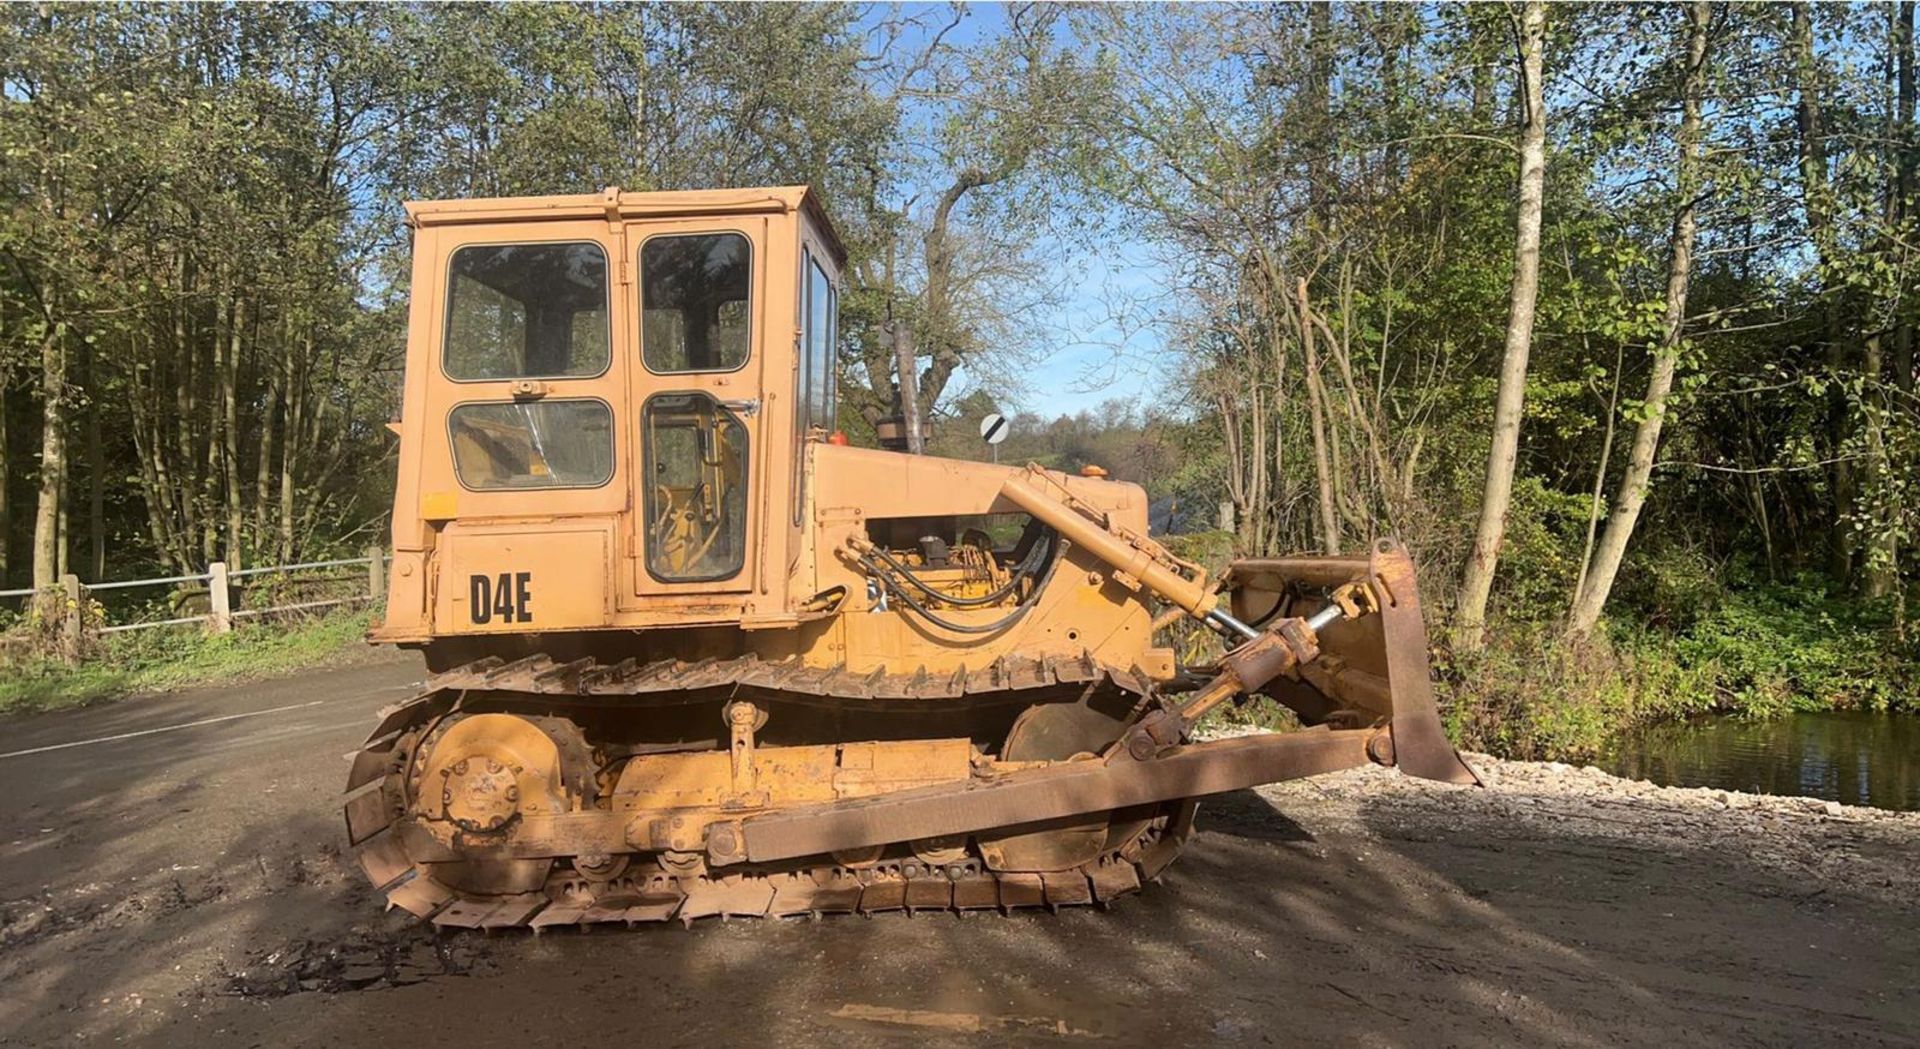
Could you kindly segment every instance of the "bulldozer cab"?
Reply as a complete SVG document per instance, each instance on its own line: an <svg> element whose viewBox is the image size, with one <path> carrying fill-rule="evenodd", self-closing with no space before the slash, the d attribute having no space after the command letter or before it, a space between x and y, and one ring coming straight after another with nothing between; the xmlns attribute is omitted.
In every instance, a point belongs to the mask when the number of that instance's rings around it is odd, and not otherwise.
<svg viewBox="0 0 1920 1049"><path fill-rule="evenodd" d="M842 249L814 198L803 188L791 188L420 203L408 206L415 233L414 293L403 416L401 480L395 515L396 594L403 598L387 629L404 633L410 612L423 633L592 629L650 609L686 622L696 607L720 621L775 614L786 602L784 568L798 556L805 438L830 425L835 406L832 361ZM418 586L403 594L410 567L418 571Z"/></svg>

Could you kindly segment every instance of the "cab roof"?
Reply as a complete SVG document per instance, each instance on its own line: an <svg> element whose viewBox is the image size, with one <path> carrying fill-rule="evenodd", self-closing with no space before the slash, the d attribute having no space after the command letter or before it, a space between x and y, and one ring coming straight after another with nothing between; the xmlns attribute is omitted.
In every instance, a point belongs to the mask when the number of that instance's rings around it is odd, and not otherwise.
<svg viewBox="0 0 1920 1049"><path fill-rule="evenodd" d="M612 186L597 194L458 199L405 202L409 224L416 227L484 223L603 218L608 220L806 212L827 242L840 265L846 264L846 250L817 196L808 185L680 191L625 191Z"/></svg>

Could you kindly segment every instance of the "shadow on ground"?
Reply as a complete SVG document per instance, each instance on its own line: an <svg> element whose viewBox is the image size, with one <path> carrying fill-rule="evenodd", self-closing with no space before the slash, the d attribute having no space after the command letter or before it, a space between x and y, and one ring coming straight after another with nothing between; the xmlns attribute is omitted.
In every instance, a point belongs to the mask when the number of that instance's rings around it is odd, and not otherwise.
<svg viewBox="0 0 1920 1049"><path fill-rule="evenodd" d="M0 954L9 1001L0 1012L13 1044L71 1043L76 1035L158 1045L490 1045L759 1042L775 1045L970 1044L988 1039L1180 1044L1669 1044L1682 1032L1691 1044L1913 1043L1920 1035L1911 989L1920 974L1911 903L1790 884L1725 852L1635 846L1562 825L1543 832L1447 805L1443 787L1421 808L1365 802L1339 812L1306 796L1283 813L1259 792L1238 792L1203 805L1202 831L1160 884L1107 910L720 922L558 932L434 936L397 912L384 916L345 855L335 798L351 731L229 761L132 764L100 797L21 807L5 817L9 941ZM50 907L35 928L14 929L33 906ZM342 963L366 989L339 992Z"/></svg>

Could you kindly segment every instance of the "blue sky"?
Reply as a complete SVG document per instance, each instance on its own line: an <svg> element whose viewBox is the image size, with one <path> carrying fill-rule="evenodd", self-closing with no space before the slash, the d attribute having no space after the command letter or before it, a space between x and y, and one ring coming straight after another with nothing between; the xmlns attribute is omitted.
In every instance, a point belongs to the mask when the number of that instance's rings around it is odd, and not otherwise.
<svg viewBox="0 0 1920 1049"><path fill-rule="evenodd" d="M1145 403L1169 379L1160 330L1152 324L1149 316L1164 285L1160 266L1147 245L1123 239L1108 240L1098 252L1063 247L1062 276L1074 281L1061 323L1060 348L1037 368L1031 380L1032 390L1020 407L1046 415L1073 414L1114 399Z"/></svg>
<svg viewBox="0 0 1920 1049"><path fill-rule="evenodd" d="M1143 404L1157 399L1154 392L1170 378L1167 356L1159 330L1140 321L1152 309L1163 283L1160 266L1149 245L1123 237L1103 238L1097 248L1043 235L1038 249L1054 257L1052 280L1068 289L1064 308L1055 321L1054 350L1026 376L1025 387L1005 408L1030 411L1049 417L1094 409L1114 398ZM902 46L915 47L949 20L951 8L945 4L905 4L897 9L884 6L870 8L865 19L871 26L894 16L923 20L925 32L902 34ZM967 6L965 19L942 39L949 45L964 46L991 38L1003 28L1004 4L977 3Z"/></svg>

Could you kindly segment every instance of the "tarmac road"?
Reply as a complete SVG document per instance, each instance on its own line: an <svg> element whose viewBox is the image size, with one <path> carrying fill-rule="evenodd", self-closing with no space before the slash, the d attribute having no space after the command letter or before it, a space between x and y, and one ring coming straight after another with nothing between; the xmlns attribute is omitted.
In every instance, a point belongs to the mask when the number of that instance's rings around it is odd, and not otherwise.
<svg viewBox="0 0 1920 1049"><path fill-rule="evenodd" d="M347 858L336 802L348 753L367 732L375 709L401 698L421 676L412 659L379 654L355 665L291 678L0 721L0 1043L11 1045L388 1046L965 1045L985 1043L1475 1045L1920 1045L1920 819L1639 786L1561 767L1487 762L1488 790L1441 788L1370 770L1221 798L1202 807L1202 831L1163 881L1111 910L722 922L562 933L434 936L398 912L386 916Z"/></svg>

